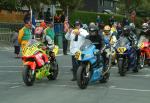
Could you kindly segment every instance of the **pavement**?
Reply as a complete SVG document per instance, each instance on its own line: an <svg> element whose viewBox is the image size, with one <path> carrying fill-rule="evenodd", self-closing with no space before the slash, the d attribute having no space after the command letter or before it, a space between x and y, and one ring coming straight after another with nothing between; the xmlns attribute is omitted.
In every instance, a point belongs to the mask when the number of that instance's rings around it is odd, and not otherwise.
<svg viewBox="0 0 150 103"><path fill-rule="evenodd" d="M13 47L10 47L10 45L4 44L1 47L2 43L0 43L0 103L149 103L150 99L150 67L147 66L145 67L137 73L128 72L126 76L121 78L117 72L117 68L116 66L112 67L111 72L110 78L108 82L108 83L103 84L98 82L91 84L84 90L79 89L76 82L74 82L70 81L72 77L72 74L70 70L71 68L71 58L69 55L65 56L60 54L57 58L59 66L59 74L57 80L53 81L49 81L45 78L41 80L37 80L33 86L29 87L25 86L22 79L22 71L23 67L21 59L15 59L14 56L13 51Z"/></svg>

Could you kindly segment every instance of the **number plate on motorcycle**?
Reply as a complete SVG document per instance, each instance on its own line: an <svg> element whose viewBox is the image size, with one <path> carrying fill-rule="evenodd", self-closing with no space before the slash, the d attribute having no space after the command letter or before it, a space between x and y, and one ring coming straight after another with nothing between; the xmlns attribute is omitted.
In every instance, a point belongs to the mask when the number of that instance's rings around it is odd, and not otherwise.
<svg viewBox="0 0 150 103"><path fill-rule="evenodd" d="M79 51L75 53L75 58L78 60L80 60L81 54L81 52Z"/></svg>
<svg viewBox="0 0 150 103"><path fill-rule="evenodd" d="M124 47L120 47L116 50L121 54L123 54L127 49Z"/></svg>

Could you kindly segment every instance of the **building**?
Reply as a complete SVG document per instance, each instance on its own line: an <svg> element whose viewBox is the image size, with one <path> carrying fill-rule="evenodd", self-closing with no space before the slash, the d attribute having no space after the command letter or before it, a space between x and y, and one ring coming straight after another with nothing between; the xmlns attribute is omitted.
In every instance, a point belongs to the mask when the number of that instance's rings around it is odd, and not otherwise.
<svg viewBox="0 0 150 103"><path fill-rule="evenodd" d="M109 10L115 12L116 11L116 7L118 0L85 0L84 6L80 9L83 10L97 12L103 12L105 10Z"/></svg>

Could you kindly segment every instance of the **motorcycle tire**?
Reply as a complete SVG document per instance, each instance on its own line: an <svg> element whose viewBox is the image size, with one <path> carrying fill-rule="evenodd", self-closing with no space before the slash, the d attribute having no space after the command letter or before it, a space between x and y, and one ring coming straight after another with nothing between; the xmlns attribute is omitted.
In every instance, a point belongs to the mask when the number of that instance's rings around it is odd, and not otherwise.
<svg viewBox="0 0 150 103"><path fill-rule="evenodd" d="M100 83L107 83L107 81L108 81L110 76L110 72L107 72L104 76L103 74L102 80L101 78Z"/></svg>
<svg viewBox="0 0 150 103"><path fill-rule="evenodd" d="M36 73L32 74L32 69L31 69L27 66L24 68L23 69L22 74L24 83L28 86L32 86L34 84L35 78L35 74Z"/></svg>
<svg viewBox="0 0 150 103"><path fill-rule="evenodd" d="M121 59L119 59L118 62L118 67L120 76L125 76L126 75L126 71L125 71L123 58Z"/></svg>
<svg viewBox="0 0 150 103"><path fill-rule="evenodd" d="M144 67L145 61L145 55L141 56L143 55L140 55L140 61L139 59L140 63L140 68L142 69Z"/></svg>
<svg viewBox="0 0 150 103"><path fill-rule="evenodd" d="M46 77L50 80L56 80L58 75L59 69L57 62L53 62L55 63L51 63L51 67L49 71L50 73L50 75Z"/></svg>
<svg viewBox="0 0 150 103"><path fill-rule="evenodd" d="M86 76L86 66L84 65L80 65L77 71L77 85L78 85L80 89L86 89L88 84L89 80Z"/></svg>

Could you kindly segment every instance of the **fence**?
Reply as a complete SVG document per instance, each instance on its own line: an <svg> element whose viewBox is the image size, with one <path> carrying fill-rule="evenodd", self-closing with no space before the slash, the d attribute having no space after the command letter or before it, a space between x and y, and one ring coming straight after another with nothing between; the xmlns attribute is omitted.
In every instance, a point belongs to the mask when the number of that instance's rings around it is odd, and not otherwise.
<svg viewBox="0 0 150 103"><path fill-rule="evenodd" d="M15 30L16 27L20 27L19 28L23 27L23 24L19 23L21 24L14 24L4 23L0 23L0 41L2 41L11 42L11 38L14 30ZM55 39L55 44L59 46L59 48L62 48L63 38L63 24L59 23L55 23L54 25Z"/></svg>

